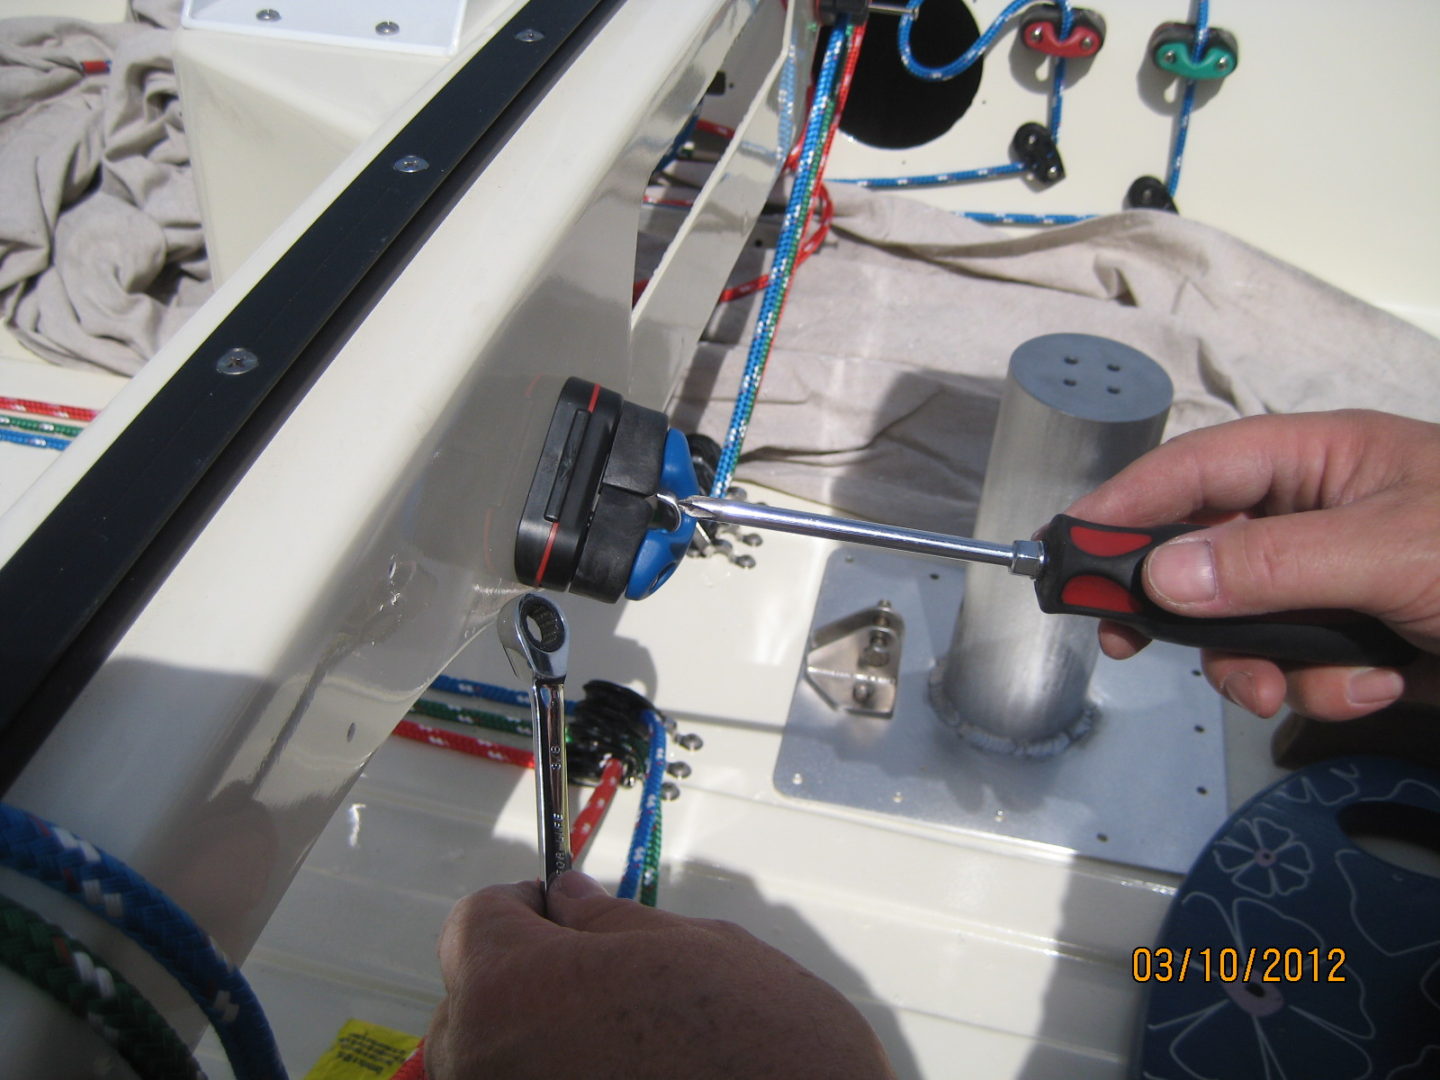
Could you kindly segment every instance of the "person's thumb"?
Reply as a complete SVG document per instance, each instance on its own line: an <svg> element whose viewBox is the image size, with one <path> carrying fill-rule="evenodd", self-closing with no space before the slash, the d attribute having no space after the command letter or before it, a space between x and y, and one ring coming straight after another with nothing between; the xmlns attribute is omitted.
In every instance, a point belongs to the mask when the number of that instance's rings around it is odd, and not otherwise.
<svg viewBox="0 0 1440 1080"><path fill-rule="evenodd" d="M1384 616L1395 601L1396 581L1385 552L1375 550L1376 530L1347 507L1231 522L1178 537L1157 548L1146 560L1144 575L1146 590L1160 606L1187 616L1212 617L1322 608L1346 608Z"/></svg>
<svg viewBox="0 0 1440 1080"><path fill-rule="evenodd" d="M577 870L569 870L555 879L546 894L547 916L554 923L576 930L613 929L617 921L623 923L636 912L648 910L632 901L615 899L596 880Z"/></svg>

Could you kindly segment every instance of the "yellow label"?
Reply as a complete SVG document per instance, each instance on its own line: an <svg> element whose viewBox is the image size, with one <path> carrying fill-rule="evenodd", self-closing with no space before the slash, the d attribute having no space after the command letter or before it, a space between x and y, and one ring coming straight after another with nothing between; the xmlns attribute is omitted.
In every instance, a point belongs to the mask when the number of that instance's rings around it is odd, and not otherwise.
<svg viewBox="0 0 1440 1080"><path fill-rule="evenodd" d="M420 1042L420 1038L374 1024L352 1019L343 1026L334 1043L305 1076L305 1080L389 1080Z"/></svg>

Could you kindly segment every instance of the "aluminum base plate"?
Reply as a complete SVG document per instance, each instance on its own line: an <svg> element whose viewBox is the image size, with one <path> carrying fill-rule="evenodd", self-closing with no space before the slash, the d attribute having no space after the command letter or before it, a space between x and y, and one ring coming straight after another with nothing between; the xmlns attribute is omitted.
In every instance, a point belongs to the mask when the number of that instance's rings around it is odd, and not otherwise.
<svg viewBox="0 0 1440 1080"><path fill-rule="evenodd" d="M1087 695L1095 708L1094 728L1084 739L1056 757L1041 759L1003 756L977 749L940 721L927 700L927 680L936 658L946 652L964 589L966 567L849 547L836 552L828 562L811 625L812 629L885 599L906 622L896 710L890 719L854 715L831 707L802 676L798 679L775 768L774 784L784 795L1064 847L1086 856L1183 874L1227 815L1221 702L1200 675L1196 650L1157 642L1125 663L1101 657ZM1029 581L1016 577L1015 590L1033 603ZM974 573L1003 573L979 567Z"/></svg>

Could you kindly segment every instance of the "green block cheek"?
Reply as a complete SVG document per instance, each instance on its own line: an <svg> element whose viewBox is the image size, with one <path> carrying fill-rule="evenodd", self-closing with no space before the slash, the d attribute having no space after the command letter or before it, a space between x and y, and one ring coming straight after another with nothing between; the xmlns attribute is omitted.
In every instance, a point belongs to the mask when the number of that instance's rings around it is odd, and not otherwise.
<svg viewBox="0 0 1440 1080"><path fill-rule="evenodd" d="M1154 61L1159 68L1190 80L1210 80L1223 78L1231 74L1238 66L1238 58L1231 51L1215 46L1208 48L1200 61L1196 63L1182 45L1168 44L1155 49Z"/></svg>

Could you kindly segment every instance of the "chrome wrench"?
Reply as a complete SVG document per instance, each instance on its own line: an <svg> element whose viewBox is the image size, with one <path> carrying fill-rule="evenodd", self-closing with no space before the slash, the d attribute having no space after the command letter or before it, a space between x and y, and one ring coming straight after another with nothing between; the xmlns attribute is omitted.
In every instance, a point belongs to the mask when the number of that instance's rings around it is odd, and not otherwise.
<svg viewBox="0 0 1440 1080"><path fill-rule="evenodd" d="M560 608L538 593L528 593L507 603L497 619L497 629L512 668L518 677L531 676L531 700L537 800L538 839L541 862L541 879L547 889L555 877L572 867L569 838L568 784L565 739L564 684L568 654L568 628Z"/></svg>

